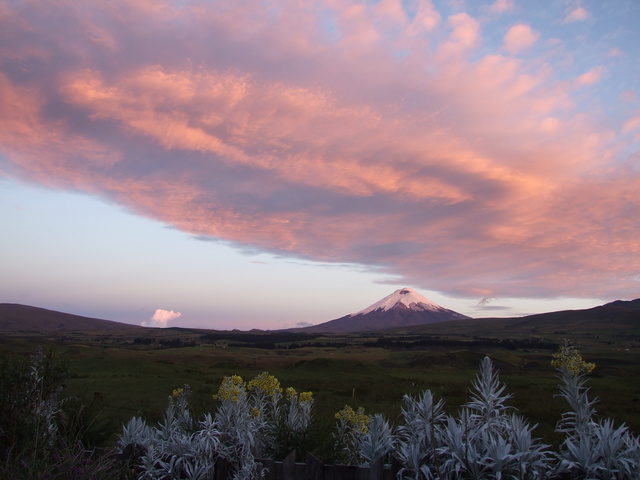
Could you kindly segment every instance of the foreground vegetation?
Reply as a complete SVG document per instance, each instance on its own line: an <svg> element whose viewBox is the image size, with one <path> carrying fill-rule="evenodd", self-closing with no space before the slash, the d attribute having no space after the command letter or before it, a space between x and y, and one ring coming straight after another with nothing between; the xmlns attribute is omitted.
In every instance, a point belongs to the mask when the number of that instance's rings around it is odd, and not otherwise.
<svg viewBox="0 0 640 480"><path fill-rule="evenodd" d="M594 402L588 398L584 383L587 365L579 362L578 372L558 363L562 398L555 398L558 382L549 363L552 351L503 350L480 351L474 346L461 351L408 349L394 350L364 344L372 340L363 338L344 346L303 346L270 350L220 344L204 347L134 349L111 345L92 346L66 342L54 350L35 350L28 364L22 357L10 357L2 363L2 478L152 478L207 478L208 464L218 458L228 458L235 467L236 478L257 478L256 457L282 457L292 450L311 451L328 462L367 463L380 456L394 456L402 462L404 478L501 478L542 478L628 478L625 468L638 466L636 437L623 426L595 417ZM607 374L628 364L614 360L625 353L596 357L601 377L590 375L591 384L614 385L618 399L637 394L636 385ZM120 448L140 444L133 471L118 456L104 455L94 459L85 452L95 445ZM278 377L288 384L312 389L314 393L282 390L274 376L258 373L267 365L278 371ZM617 402L603 401L597 404L604 419ZM32 342L6 344L15 351L32 349ZM542 412L547 428L534 428L525 417L537 423ZM497 379L498 365L515 399ZM172 392L168 409L161 415L166 406L167 392ZM242 438L241 433L254 432L253 439ZM516 415L512 403L516 403L522 413ZM256 378L246 384L240 376ZM473 381L479 363L482 373ZM187 382L191 387L174 388Z"/></svg>
<svg viewBox="0 0 640 480"><path fill-rule="evenodd" d="M402 422L395 430L383 414L366 415L362 407L356 411L347 405L335 415L337 423L333 436L336 456L345 463L371 466L380 458L395 457L402 465L397 478L410 479L541 479L546 478L587 479L632 479L640 465L640 439L629 432L626 426L615 427L610 419L596 420L593 400L589 399L585 377L596 365L583 361L579 353L566 342L555 355L552 362L561 381L560 394L570 406L558 423L557 430L566 436L557 452L533 436L534 426L506 405L509 398L489 357L482 359L479 374L470 387L470 398L455 415L445 415L443 401L436 401L430 389L417 396L405 395L403 399ZM313 401L311 392L298 393L290 387L283 398L279 380L265 372L246 384L239 376L225 377L216 396L219 403L214 415L207 415L199 422L194 421L187 407L188 393L183 389L174 391L163 421L152 429L139 417L132 418L124 428L120 440L120 449L139 448L139 478L209 478L217 459L225 459L233 465L233 479L247 480L261 477L261 464L255 458L273 458L280 451L303 447L310 432Z"/></svg>

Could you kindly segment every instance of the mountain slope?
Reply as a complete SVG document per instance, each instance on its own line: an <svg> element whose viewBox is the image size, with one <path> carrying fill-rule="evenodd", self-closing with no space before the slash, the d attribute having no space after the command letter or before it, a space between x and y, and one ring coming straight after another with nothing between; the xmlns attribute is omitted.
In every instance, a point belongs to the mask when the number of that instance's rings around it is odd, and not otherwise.
<svg viewBox="0 0 640 480"><path fill-rule="evenodd" d="M628 301L618 300L599 306L587 309L557 311L520 317L502 318L479 318L447 323L410 327L404 330L406 333L440 335L448 334L465 335L521 335L525 334L534 335L587 333L591 334L640 335L640 299Z"/></svg>
<svg viewBox="0 0 640 480"><path fill-rule="evenodd" d="M410 288L403 288L396 291L386 297L364 309L337 319L317 325L295 330L308 332L345 333L375 331L397 327L429 324L454 320L470 319L469 317L442 307L427 299Z"/></svg>
<svg viewBox="0 0 640 480"><path fill-rule="evenodd" d="M0 306L0 332L51 332L74 331L102 331L107 332L111 331L142 330L142 327L117 322L86 317L36 307L17 304L3 303Z"/></svg>

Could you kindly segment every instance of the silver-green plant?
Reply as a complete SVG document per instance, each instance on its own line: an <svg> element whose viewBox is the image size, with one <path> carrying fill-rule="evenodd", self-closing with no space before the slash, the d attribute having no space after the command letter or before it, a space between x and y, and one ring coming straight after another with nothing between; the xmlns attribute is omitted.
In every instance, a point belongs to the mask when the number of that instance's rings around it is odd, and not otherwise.
<svg viewBox="0 0 640 480"><path fill-rule="evenodd" d="M220 455L234 466L237 478L260 478L262 472L256 458L269 458L290 444L296 444L307 434L311 424L313 405L313 397L310 391L298 394L291 386L286 391L286 400L282 395L282 389L278 380L264 371L246 384L240 376L225 377L216 396L219 401L218 409L215 414L215 422L222 435Z"/></svg>
<svg viewBox="0 0 640 480"><path fill-rule="evenodd" d="M392 429L387 419L382 414L366 415L362 406L356 410L347 405L334 415L337 421L334 436L339 460L352 465L370 466L381 457L391 452L394 447L394 439Z"/></svg>
<svg viewBox="0 0 640 480"><path fill-rule="evenodd" d="M217 426L221 434L221 441L220 456L229 462L233 467L237 478L260 478L261 474L257 471L258 467L255 458L255 453L258 448L259 435L264 429L264 418L260 418L261 412L256 407L252 407L248 398L246 385L241 377L235 375L224 378L215 398L220 401L214 417Z"/></svg>
<svg viewBox="0 0 640 480"><path fill-rule="evenodd" d="M280 414L280 418L277 424L277 431L275 441L273 445L273 453L280 456L285 455L293 451L301 451L307 442L311 429L313 416L314 400L312 392L302 392L298 393L294 388L290 387L286 389L286 399L281 407Z"/></svg>
<svg viewBox="0 0 640 480"><path fill-rule="evenodd" d="M555 469L555 474L569 479L622 480L637 478L640 465L640 439L630 433L624 424L616 428L611 419L596 420L595 401L588 398L588 390L585 376L595 368L595 364L584 362L579 352L566 340L554 357L552 364L558 371L558 376L562 382L560 386L560 396L564 398L570 406L570 410L564 414L556 429L566 435L558 456L558 462Z"/></svg>
<svg viewBox="0 0 640 480"><path fill-rule="evenodd" d="M368 432L368 425L371 418L365 412L364 407L359 407L356 411L349 404L335 414L336 424L335 431L333 435L336 448L336 453L339 461L349 464L358 465L362 463L362 458L360 452L360 444L363 438Z"/></svg>
<svg viewBox="0 0 640 480"><path fill-rule="evenodd" d="M256 439L254 447L254 454L259 457L268 456L274 451L276 443L278 421L281 415L281 407L282 389L278 380L267 372L263 372L247 383L247 399L249 404L254 426L256 430Z"/></svg>
<svg viewBox="0 0 640 480"><path fill-rule="evenodd" d="M437 449L439 464L438 473L441 478L479 480L489 478L537 479L545 478L551 458L547 446L532 437L533 427L515 413L508 413L511 408L505 403L512 397L504 393L505 389L489 357L485 357L480 364L480 373L472 383L470 400L460 411L458 418L447 416L445 425L440 431L440 445Z"/></svg>
<svg viewBox="0 0 640 480"><path fill-rule="evenodd" d="M286 392L287 394L287 401L283 413L285 430L296 437L307 433L311 425L313 407L314 403L313 397L311 392L302 392L299 394L292 388L288 388Z"/></svg>
<svg viewBox="0 0 640 480"><path fill-rule="evenodd" d="M429 480L435 478L437 467L436 448L438 444L441 430L441 425L445 418L444 411L444 403L441 399L436 403L430 389L415 397L405 394L403 398L402 416L405 423L396 429L395 453L403 466L399 473L402 478L418 480L424 479Z"/></svg>
<svg viewBox="0 0 640 480"><path fill-rule="evenodd" d="M381 414L373 414L369 419L367 426L367 432L360 437L358 445L360 464L366 466L372 466L379 458L383 458L394 449L394 440L391 426L386 418Z"/></svg>
<svg viewBox="0 0 640 480"><path fill-rule="evenodd" d="M213 479L215 462L220 452L220 433L210 415L200 422L195 423L188 408L189 386L183 388L175 390L169 398L167 408L162 421L155 427L149 427L140 417L134 417L124 426L118 442L122 453L130 444L142 447L144 451L138 460L139 480L156 479L176 480L180 479L197 480Z"/></svg>
<svg viewBox="0 0 640 480"><path fill-rule="evenodd" d="M158 441L155 435L155 430L148 426L144 420L140 417L132 417L127 424L123 425L123 430L118 440L121 454L128 445L138 445L147 448L153 445Z"/></svg>

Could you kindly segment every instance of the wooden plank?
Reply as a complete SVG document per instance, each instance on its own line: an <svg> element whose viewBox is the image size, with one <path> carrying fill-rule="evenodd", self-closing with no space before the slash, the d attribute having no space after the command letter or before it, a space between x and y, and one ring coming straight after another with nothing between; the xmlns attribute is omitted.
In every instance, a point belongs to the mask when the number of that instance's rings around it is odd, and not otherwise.
<svg viewBox="0 0 640 480"><path fill-rule="evenodd" d="M304 476L305 480L324 480L324 464L312 454L307 451L305 459L305 472Z"/></svg>
<svg viewBox="0 0 640 480"><path fill-rule="evenodd" d="M283 473L282 480L295 480L295 459L296 455L294 450L282 461Z"/></svg>
<svg viewBox="0 0 640 480"><path fill-rule="evenodd" d="M368 480L384 480L384 466L383 457L379 457L371 466L369 469Z"/></svg>
<svg viewBox="0 0 640 480"><path fill-rule="evenodd" d="M298 480L306 480L305 473L305 471L306 467L304 463L295 463L295 479Z"/></svg>
<svg viewBox="0 0 640 480"><path fill-rule="evenodd" d="M357 467L357 479L360 480L368 480L369 478L370 468L366 467Z"/></svg>
<svg viewBox="0 0 640 480"><path fill-rule="evenodd" d="M358 480L358 470L359 470L357 466L343 465L333 465L334 480Z"/></svg>

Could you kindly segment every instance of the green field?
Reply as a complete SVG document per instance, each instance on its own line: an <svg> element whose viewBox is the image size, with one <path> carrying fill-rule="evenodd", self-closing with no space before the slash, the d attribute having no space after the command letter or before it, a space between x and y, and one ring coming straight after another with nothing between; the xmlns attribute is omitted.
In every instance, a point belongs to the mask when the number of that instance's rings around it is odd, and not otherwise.
<svg viewBox="0 0 640 480"><path fill-rule="evenodd" d="M274 374L284 387L292 386L299 391L312 391L316 400L315 416L319 432L329 433L335 412L347 405L364 407L368 413L384 412L393 422L398 422L403 394L415 394L428 388L445 401L449 412L454 413L468 399L468 386L478 371L480 360L487 354L493 359L512 398L511 404L532 422L538 424L537 435L552 443L558 442L553 428L565 409L564 401L556 397L558 381L550 362L553 346L562 340L562 334L544 336L544 342L524 345L505 343L500 335L482 338L460 334L431 337L414 333L377 336L293 337L287 341L287 337L236 333L225 339L223 333L206 339L201 331L164 330L150 332L147 340L128 336L99 335L86 332L63 336L5 335L0 343L0 356L27 355L39 345L49 345L69 360L71 373L65 395L78 397L87 407L86 414L91 421L91 441L103 445L111 445L122 423L137 414L153 421L160 418L172 390L188 383L193 392L191 404L198 415L215 408L213 397L224 375L238 374L247 380L264 371ZM614 342L611 337L586 333L571 338L586 360L597 363L596 369L590 376L591 395L599 397L598 412L603 416L614 418L618 424L624 422L637 434L640 430L640 350L637 338L633 336ZM523 335L522 339L529 342L530 336ZM184 345L171 348L165 345Z"/></svg>

